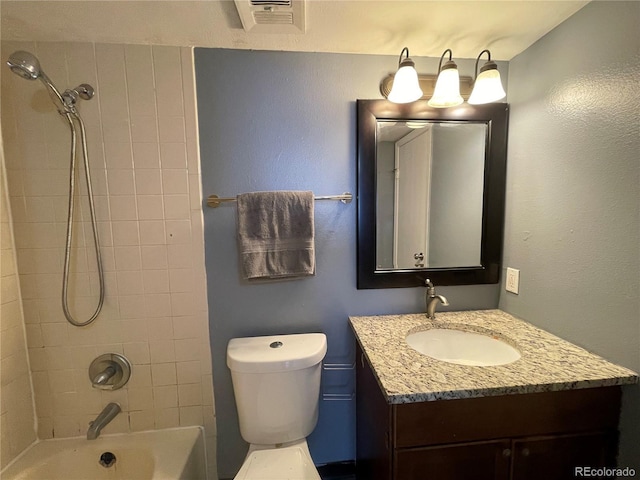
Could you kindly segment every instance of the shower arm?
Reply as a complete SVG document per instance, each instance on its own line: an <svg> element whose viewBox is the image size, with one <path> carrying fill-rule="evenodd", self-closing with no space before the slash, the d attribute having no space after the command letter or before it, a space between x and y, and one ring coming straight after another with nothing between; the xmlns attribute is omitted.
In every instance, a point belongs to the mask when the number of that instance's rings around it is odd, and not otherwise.
<svg viewBox="0 0 640 480"><path fill-rule="evenodd" d="M81 84L73 89L68 89L61 93L49 78L44 71L41 70L38 77L47 88L50 97L57 108L58 112L62 115L72 114L77 119L81 122L81 120L78 115L76 105L78 98L89 100L94 96L95 92L92 86L88 84Z"/></svg>
<svg viewBox="0 0 640 480"><path fill-rule="evenodd" d="M81 123L82 121L76 109L76 103L79 97L85 100L89 100L94 97L95 92L92 86L88 84L82 84L73 89L68 89L60 95L65 108L65 112L59 112L62 114L70 113Z"/></svg>

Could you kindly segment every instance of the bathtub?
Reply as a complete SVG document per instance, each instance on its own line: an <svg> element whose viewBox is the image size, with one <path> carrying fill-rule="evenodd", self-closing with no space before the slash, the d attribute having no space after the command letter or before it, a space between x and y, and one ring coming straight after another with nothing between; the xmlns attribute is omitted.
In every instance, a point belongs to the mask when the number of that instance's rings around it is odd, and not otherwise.
<svg viewBox="0 0 640 480"><path fill-rule="evenodd" d="M125 434L104 435L95 440L88 441L84 438L54 439L37 442L24 452L0 473L1 480L181 480L206 480L206 462L203 431L201 427L180 428Z"/></svg>

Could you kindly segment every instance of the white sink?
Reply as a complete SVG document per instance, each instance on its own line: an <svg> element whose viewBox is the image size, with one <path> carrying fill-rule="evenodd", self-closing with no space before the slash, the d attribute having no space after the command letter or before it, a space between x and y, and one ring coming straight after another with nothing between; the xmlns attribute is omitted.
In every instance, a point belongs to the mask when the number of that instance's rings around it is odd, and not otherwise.
<svg viewBox="0 0 640 480"><path fill-rule="evenodd" d="M507 343L492 336L474 332L454 329L436 328L409 334L406 338L407 344L418 352L438 360L455 364L477 366L493 366L507 364L518 360L521 356L519 351Z"/></svg>

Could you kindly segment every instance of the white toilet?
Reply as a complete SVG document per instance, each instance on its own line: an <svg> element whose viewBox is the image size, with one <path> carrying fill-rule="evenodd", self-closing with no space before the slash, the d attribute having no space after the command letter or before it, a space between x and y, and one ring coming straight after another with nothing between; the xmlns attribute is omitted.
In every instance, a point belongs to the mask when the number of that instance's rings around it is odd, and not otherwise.
<svg viewBox="0 0 640 480"><path fill-rule="evenodd" d="M321 480L309 452L306 438L315 428L318 416L321 370L321 363L327 351L326 335L320 333L268 336L230 339L227 351L227 365L231 371L234 392L239 419L241 435L250 445L249 451L241 468L233 480Z"/></svg>

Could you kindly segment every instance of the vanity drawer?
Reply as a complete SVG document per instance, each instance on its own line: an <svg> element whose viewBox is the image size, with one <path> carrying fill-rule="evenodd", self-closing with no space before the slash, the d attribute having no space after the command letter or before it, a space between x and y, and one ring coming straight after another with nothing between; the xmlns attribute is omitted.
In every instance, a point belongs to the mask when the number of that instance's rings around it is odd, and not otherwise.
<svg viewBox="0 0 640 480"><path fill-rule="evenodd" d="M393 405L393 443L395 448L433 445L524 436L572 432L584 432L617 429L621 392L619 387L600 388L474 398Z"/></svg>

